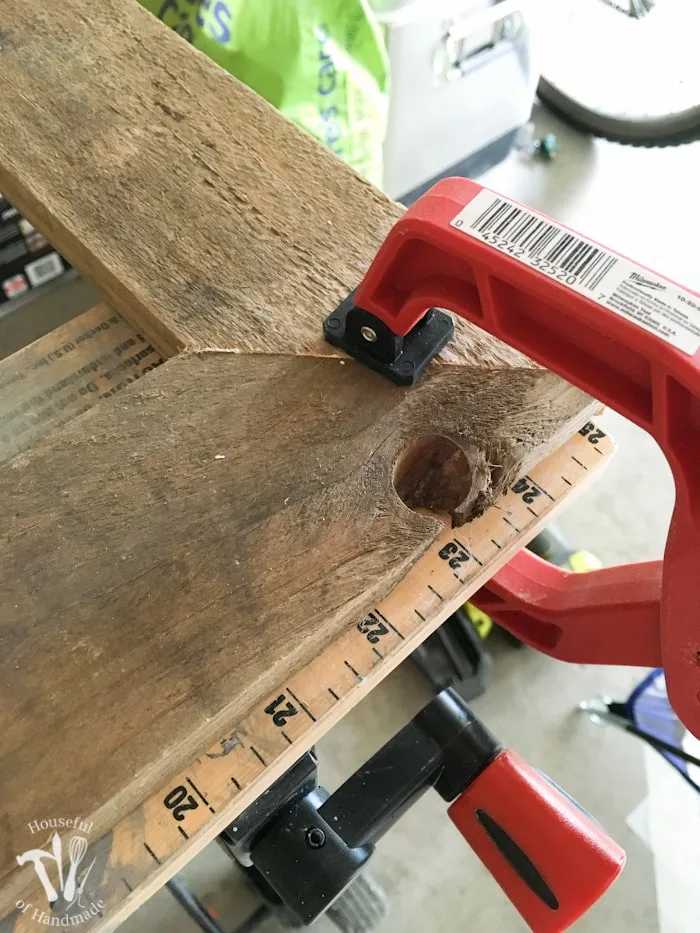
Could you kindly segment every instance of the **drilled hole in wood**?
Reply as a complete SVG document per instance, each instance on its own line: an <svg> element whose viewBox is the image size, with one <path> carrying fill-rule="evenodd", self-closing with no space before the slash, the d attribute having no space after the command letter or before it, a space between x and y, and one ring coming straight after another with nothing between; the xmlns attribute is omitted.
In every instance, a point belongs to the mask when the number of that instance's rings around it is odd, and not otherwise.
<svg viewBox="0 0 700 933"><path fill-rule="evenodd" d="M394 486L399 496L408 507L415 511L429 511L443 516L448 515L454 517L470 494L472 483L472 471L467 456L452 440L440 435L425 435L410 442L399 455L394 470Z"/></svg>

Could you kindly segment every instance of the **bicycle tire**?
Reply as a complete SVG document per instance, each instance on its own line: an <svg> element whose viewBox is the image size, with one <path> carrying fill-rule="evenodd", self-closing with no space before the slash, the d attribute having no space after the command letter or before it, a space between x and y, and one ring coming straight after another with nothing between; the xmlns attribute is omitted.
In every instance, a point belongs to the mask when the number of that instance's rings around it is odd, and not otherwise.
<svg viewBox="0 0 700 933"><path fill-rule="evenodd" d="M537 95L546 107L565 122L579 131L625 145L651 148L683 145L700 140L700 105L668 116L647 120L640 120L611 117L586 107L562 92L542 76L538 82Z"/></svg>

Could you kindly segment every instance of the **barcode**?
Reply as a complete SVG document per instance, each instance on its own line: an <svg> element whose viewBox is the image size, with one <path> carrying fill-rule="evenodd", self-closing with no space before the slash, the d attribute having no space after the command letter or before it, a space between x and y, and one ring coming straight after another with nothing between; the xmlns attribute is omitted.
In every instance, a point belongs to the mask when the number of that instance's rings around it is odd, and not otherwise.
<svg viewBox="0 0 700 933"><path fill-rule="evenodd" d="M609 272L614 268L618 261L618 257L522 207L500 198L496 197L469 226L484 237L491 235L505 240L509 246L521 248L520 258L536 266L546 262L566 274L566 284L579 286L594 292Z"/></svg>
<svg viewBox="0 0 700 933"><path fill-rule="evenodd" d="M59 276L64 270L64 266L61 258L56 251L31 263L26 266L25 272L31 284L35 287L43 284Z"/></svg>
<svg viewBox="0 0 700 933"><path fill-rule="evenodd" d="M496 277L502 265L495 262L497 252L535 270L538 279L543 276L584 296L609 312L650 333L690 356L700 352L700 296L563 227L548 218L482 187L449 223L451 227L490 246ZM523 281L523 290L536 281ZM552 305L557 306L557 296L552 292Z"/></svg>

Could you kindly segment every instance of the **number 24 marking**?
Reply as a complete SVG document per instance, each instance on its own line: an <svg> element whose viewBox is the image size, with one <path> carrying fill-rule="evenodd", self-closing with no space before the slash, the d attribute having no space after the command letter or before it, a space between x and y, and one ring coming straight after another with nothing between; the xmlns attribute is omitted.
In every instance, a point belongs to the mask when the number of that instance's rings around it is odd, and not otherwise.
<svg viewBox="0 0 700 933"><path fill-rule="evenodd" d="M537 497L542 494L541 490L534 485L531 485L525 478L519 478L511 488L514 493L521 495L523 500L527 505L531 505Z"/></svg>

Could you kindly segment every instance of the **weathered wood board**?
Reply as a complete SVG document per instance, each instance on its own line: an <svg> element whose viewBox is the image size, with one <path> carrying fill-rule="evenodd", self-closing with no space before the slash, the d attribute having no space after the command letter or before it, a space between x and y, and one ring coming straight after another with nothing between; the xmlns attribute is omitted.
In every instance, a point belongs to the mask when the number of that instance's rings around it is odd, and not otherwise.
<svg viewBox="0 0 700 933"><path fill-rule="evenodd" d="M441 622L469 594L576 493L593 480L605 461L599 445L594 448L577 435L532 470L530 480L543 490L534 507L512 490L475 522L457 532L446 528L394 591L373 610L375 619L385 619L379 646L366 635L366 620L341 635L291 679L287 677L223 738L179 773L173 761L161 787L144 803L96 836L92 826L86 834L90 843L79 878L86 886L83 904L101 907L80 927L90 931L107 929L134 909L262 791L290 763L362 697ZM30 446L146 373L159 362L151 347L112 310L98 306L19 353L0 367L0 461ZM0 930L4 933L24 933L33 929L48 904L39 879L9 876L0 887ZM270 700L291 689L305 707L281 729L268 714ZM176 788L194 785L206 801L194 796L185 817L167 805L179 797ZM449 564L456 538L472 557L456 571ZM19 831L25 845L36 835L26 826ZM63 832L64 843L81 830L70 827ZM66 906L62 898L57 905L59 919Z"/></svg>

